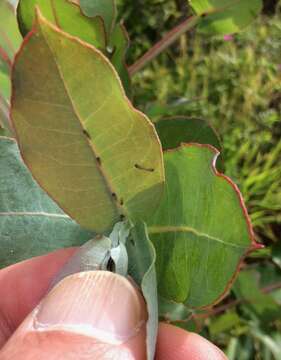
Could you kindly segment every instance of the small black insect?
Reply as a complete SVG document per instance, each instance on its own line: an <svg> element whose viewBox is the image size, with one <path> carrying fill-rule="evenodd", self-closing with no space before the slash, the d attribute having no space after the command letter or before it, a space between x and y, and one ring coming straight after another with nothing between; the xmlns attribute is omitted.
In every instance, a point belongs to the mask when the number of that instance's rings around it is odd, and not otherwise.
<svg viewBox="0 0 281 360"><path fill-rule="evenodd" d="M125 219L125 215L121 214L120 217L120 221L124 221Z"/></svg>
<svg viewBox="0 0 281 360"><path fill-rule="evenodd" d="M136 169L137 167L137 169L149 172L154 172L155 169L153 168L146 168L140 165L136 164L134 165Z"/></svg>

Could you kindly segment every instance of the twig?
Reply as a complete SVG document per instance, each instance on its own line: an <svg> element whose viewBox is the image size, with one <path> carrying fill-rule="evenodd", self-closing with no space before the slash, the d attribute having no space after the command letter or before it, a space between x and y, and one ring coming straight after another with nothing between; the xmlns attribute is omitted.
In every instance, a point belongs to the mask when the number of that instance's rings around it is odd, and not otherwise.
<svg viewBox="0 0 281 360"><path fill-rule="evenodd" d="M167 33L164 37L149 50L138 60L132 65L128 69L131 76L141 69L149 62L159 55L159 54L165 50L173 43L183 34L194 27L199 21L201 17L199 16L192 16L187 19Z"/></svg>

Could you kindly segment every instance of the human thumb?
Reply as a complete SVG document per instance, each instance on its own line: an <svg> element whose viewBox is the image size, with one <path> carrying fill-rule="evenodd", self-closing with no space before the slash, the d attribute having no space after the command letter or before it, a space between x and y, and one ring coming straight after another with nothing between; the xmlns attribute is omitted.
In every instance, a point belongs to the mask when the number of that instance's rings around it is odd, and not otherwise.
<svg viewBox="0 0 281 360"><path fill-rule="evenodd" d="M145 341L146 335L145 327L147 318L146 305L140 292L125 278L113 273L104 271L89 271L75 274L67 277L57 284L25 320L3 348L0 354L0 360L26 360L81 359L107 359L138 360L146 359Z"/></svg>

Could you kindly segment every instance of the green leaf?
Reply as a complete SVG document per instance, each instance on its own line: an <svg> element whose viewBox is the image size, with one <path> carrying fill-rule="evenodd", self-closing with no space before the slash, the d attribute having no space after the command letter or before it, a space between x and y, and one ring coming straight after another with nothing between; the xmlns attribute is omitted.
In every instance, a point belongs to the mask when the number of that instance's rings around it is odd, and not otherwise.
<svg viewBox="0 0 281 360"><path fill-rule="evenodd" d="M10 76L9 72L6 72L6 70L2 71L0 70L0 97L7 101L9 101L11 93L11 83ZM3 68L1 69L3 70Z"/></svg>
<svg viewBox="0 0 281 360"><path fill-rule="evenodd" d="M218 135L212 126L205 120L200 119L196 118L189 118L182 116L174 117L165 118L157 122L155 125L157 132L160 138L163 150L166 150L176 148L182 143L191 143L208 144L213 146L221 152L222 151L222 147L220 139ZM217 167L220 172L224 170L223 162L221 156L217 160Z"/></svg>
<svg viewBox="0 0 281 360"><path fill-rule="evenodd" d="M0 135L3 136L3 135L8 136L13 136L13 131L11 127L9 115L9 104L5 99L0 96Z"/></svg>
<svg viewBox="0 0 281 360"><path fill-rule="evenodd" d="M19 46L21 42L21 37L19 32L13 7L5 0L1 0L0 3L0 59L5 57L7 60L12 61L13 57Z"/></svg>
<svg viewBox="0 0 281 360"><path fill-rule="evenodd" d="M155 124L156 129L161 141L163 149L164 150L176 148L182 143L191 143L208 144L213 146L220 151L222 148L220 140L218 135L215 131L207 121L195 118L190 118L178 116L180 117L166 118L159 121Z"/></svg>
<svg viewBox="0 0 281 360"><path fill-rule="evenodd" d="M217 155L215 149L205 145L183 145L177 149L166 152L164 156L166 175L166 186L163 201L149 223L148 231L157 253L156 267L157 271L159 294L168 300L183 303L191 307L199 307L209 305L219 300L229 287L237 271L240 260L255 245L249 219L241 195L236 187L229 178L217 173L214 167L214 162Z"/></svg>
<svg viewBox="0 0 281 360"><path fill-rule="evenodd" d="M132 236L126 243L129 259L129 268L128 272L140 287L147 304L148 315L147 328L147 338L146 342L147 346L147 360L153 360L154 356L156 341L158 326L158 314L157 291L157 287L155 265L156 256L154 247L148 237L146 225L143 223L139 223L134 226L131 232Z"/></svg>
<svg viewBox="0 0 281 360"><path fill-rule="evenodd" d="M98 235L81 246L67 262L60 271L55 277L51 285L51 289L53 287L64 278L73 274L85 271L95 271L102 270L106 271L107 269L108 262L110 258L110 252L112 244L110 238L103 236Z"/></svg>
<svg viewBox="0 0 281 360"><path fill-rule="evenodd" d="M86 42L91 44L100 49L104 50L106 46L105 32L102 19L98 17L93 18L89 18L83 15L79 6L76 4L67 0L20 0L17 10L18 21L22 35L25 36L32 28L35 17L35 12L36 6L38 6L43 15L52 23L62 30L72 35L77 37Z"/></svg>
<svg viewBox="0 0 281 360"><path fill-rule="evenodd" d="M82 229L59 209L57 205L49 198L35 182L22 161L16 142L8 138L0 137L0 244L1 248L0 255L0 267L4 267L19 261L64 247L78 245L82 244L93 236L93 234Z"/></svg>
<svg viewBox="0 0 281 360"><path fill-rule="evenodd" d="M114 227L109 237L107 237L99 234L79 248L63 267L61 271L57 275L52 283L52 287L64 278L69 275L84 271L92 271L103 270L105 271L109 269L109 264L112 259L115 263L115 267L114 272L127 277L128 261L127 252L125 246L126 241L129 234L130 227L127 222L118 222ZM117 254L116 250L120 249L120 245L124 246L125 256L123 252Z"/></svg>
<svg viewBox="0 0 281 360"><path fill-rule="evenodd" d="M13 96L12 117L21 151L25 162L38 182L62 208L68 214L82 226L100 233L112 228L113 224L125 216L135 219L146 217L156 208L162 195L164 176L161 147L153 124L141 113L133 108L125 95L115 71L107 59L93 47L84 44L53 26L39 14L37 23L32 33L24 43L16 59L13 74Z"/></svg>
<svg viewBox="0 0 281 360"><path fill-rule="evenodd" d="M129 40L128 35L125 28L122 24L117 24L112 34L111 39L111 44L110 46L113 52L113 54L110 59L115 68L119 75L126 92L127 96L131 96L131 81L130 77L126 63L126 52L129 46Z"/></svg>
<svg viewBox="0 0 281 360"><path fill-rule="evenodd" d="M19 46L21 41L21 37L19 33L15 15L13 7L5 0L1 0L0 3L0 97L9 102L10 98L11 87L10 74L12 63L13 57ZM0 113L0 123L2 116Z"/></svg>
<svg viewBox="0 0 281 360"><path fill-rule="evenodd" d="M98 16L102 18L104 22L107 35L108 40L109 39L111 33L114 28L117 14L116 3L115 5L115 0L80 0L80 5L84 14L90 17L94 17Z"/></svg>
<svg viewBox="0 0 281 360"><path fill-rule="evenodd" d="M240 31L252 22L261 11L262 7L262 0L190 0L190 3L196 13L197 14L202 16L202 20L199 26L199 28L209 33L216 34L228 34L238 32Z"/></svg>

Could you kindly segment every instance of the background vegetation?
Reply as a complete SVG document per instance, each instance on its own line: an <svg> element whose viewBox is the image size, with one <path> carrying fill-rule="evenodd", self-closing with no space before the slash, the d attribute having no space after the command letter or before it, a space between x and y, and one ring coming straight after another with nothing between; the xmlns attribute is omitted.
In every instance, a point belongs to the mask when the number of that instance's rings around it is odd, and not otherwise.
<svg viewBox="0 0 281 360"><path fill-rule="evenodd" d="M281 95L281 32L280 1L265 1L264 14L253 24L240 34L226 37L208 37L197 32L192 32L185 36L176 44L133 77L134 101L154 121L167 116L182 115L207 119L218 131L222 139L225 171L239 186L244 196L258 240L268 246L263 250L251 255L243 265L244 269L238 279L232 291L222 304L210 310L194 314L182 326L190 328L194 327L225 350L230 359L281 359L281 288L281 244L280 240L281 228ZM167 31L189 15L189 9L185 0L119 0L119 6L132 42L128 62L132 63Z"/></svg>

